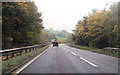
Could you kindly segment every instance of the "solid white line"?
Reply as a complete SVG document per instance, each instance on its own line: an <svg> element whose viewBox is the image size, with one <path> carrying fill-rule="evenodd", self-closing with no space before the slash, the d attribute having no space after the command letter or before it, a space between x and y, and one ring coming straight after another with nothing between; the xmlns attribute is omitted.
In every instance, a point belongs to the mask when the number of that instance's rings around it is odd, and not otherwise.
<svg viewBox="0 0 120 75"><path fill-rule="evenodd" d="M71 53L76 56L76 54L72 52Z"/></svg>
<svg viewBox="0 0 120 75"><path fill-rule="evenodd" d="M44 53L46 52L46 50L44 51L37 56L35 57L27 63L28 64L23 65L23 67L19 69L16 73L18 74L19 73L25 68L33 62L40 56Z"/></svg>
<svg viewBox="0 0 120 75"><path fill-rule="evenodd" d="M67 51L69 51L68 49Z"/></svg>
<svg viewBox="0 0 120 75"><path fill-rule="evenodd" d="M95 67L96 67L98 66L85 59L81 57L79 58L82 60Z"/></svg>

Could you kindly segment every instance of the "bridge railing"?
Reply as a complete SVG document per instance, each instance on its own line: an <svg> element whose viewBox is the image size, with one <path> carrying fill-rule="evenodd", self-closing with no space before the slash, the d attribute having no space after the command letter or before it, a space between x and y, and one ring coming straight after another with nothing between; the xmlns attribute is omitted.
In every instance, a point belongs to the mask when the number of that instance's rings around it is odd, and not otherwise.
<svg viewBox="0 0 120 75"><path fill-rule="evenodd" d="M36 49L39 48L46 46L48 44L44 44L42 45L37 45L24 47L16 48L12 49L2 50L0 52L1 56L0 57L2 57L2 59L6 59L13 58L16 54L18 56L19 55L23 55L21 54L26 53Z"/></svg>

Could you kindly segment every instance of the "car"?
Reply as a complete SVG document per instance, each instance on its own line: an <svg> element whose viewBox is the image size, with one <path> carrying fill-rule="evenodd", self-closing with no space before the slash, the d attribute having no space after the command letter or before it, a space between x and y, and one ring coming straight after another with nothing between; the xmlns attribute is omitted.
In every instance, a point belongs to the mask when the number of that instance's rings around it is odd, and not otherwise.
<svg viewBox="0 0 120 75"><path fill-rule="evenodd" d="M53 43L53 47L56 46L58 47L59 46L57 41L56 41L54 42Z"/></svg>

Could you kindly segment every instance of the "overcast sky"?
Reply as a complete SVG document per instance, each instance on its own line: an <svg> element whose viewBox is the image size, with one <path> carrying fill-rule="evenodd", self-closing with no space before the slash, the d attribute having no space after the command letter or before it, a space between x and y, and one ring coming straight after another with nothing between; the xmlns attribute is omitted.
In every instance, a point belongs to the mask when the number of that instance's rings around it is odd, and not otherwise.
<svg viewBox="0 0 120 75"><path fill-rule="evenodd" d="M68 32L72 32L73 28L74 30L77 23L84 15L88 15L89 12L91 12L91 10L95 8L95 9L102 10L103 10L106 4L109 3L111 4L112 2L116 2L120 0L34 0L35 4L37 5L39 13L40 12L42 12L43 23L46 30L47 29L53 28L55 30L67 30Z"/></svg>

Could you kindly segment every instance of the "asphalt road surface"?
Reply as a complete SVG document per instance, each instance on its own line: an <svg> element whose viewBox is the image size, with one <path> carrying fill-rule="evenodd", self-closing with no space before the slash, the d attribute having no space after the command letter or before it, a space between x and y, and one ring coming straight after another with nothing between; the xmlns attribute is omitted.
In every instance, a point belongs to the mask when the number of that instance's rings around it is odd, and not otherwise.
<svg viewBox="0 0 120 75"><path fill-rule="evenodd" d="M44 53L40 56L33 62L28 66L21 71L20 73L118 73L118 59L114 57L96 53L85 50L82 50L74 48L69 47L63 44L62 44L58 47L53 47L52 45L47 49L45 53Z"/></svg>

